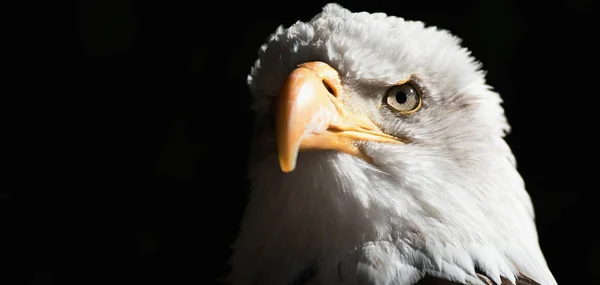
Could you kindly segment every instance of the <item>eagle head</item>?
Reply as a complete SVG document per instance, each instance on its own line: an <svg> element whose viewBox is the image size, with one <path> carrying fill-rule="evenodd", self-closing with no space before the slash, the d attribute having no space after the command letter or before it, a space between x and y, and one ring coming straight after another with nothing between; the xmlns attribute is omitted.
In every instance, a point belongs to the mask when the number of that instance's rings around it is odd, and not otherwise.
<svg viewBox="0 0 600 285"><path fill-rule="evenodd" d="M481 66L450 32L382 13L353 13L336 4L329 4L309 22L297 22L287 28L280 27L259 50L259 56L248 78L256 122L249 169L252 189L232 259L232 280L234 284L289 284L303 278L317 284L412 284L429 277L465 284L515 282L529 278L543 284L556 284L539 249L531 202L515 164L515 159L503 136L509 131L499 95L487 85Z"/></svg>

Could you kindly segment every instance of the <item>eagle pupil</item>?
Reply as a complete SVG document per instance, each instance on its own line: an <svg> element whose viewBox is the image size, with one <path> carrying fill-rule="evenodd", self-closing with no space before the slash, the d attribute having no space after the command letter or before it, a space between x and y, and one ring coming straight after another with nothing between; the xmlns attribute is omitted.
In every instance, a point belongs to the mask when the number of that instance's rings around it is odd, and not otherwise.
<svg viewBox="0 0 600 285"><path fill-rule="evenodd" d="M395 94L395 100L400 104L404 104L407 100L407 94L405 92L401 91L400 91Z"/></svg>

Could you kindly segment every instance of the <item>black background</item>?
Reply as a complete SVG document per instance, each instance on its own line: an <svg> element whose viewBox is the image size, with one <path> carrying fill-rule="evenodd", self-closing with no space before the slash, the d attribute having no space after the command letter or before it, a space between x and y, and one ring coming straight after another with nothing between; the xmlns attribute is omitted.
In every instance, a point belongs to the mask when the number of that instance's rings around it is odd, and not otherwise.
<svg viewBox="0 0 600 285"><path fill-rule="evenodd" d="M59 284L71 279L80 284L212 284L227 271L226 261L242 215L248 185L245 174L247 148L252 120L248 107L250 97L245 81L259 47L280 23L286 27L297 20L308 20L321 9L325 1L233 2L231 1L80 1L69 28L76 42L61 52L71 60L65 86L75 97L53 96L44 100L62 105L38 121L37 148L40 155L32 157L23 186L2 190L1 200L11 212L7 217L14 227L15 240L24 245L15 256L20 280L33 284ZM595 58L597 32L591 29L595 4L590 0L555 2L491 1L338 1L347 8L392 14L442 27L459 36L488 72L488 82L504 97L506 113L513 129L507 140L512 147L536 209L541 246L559 284L578 284L592 278L599 268L600 242L592 231L597 229L595 162L597 155L592 137L596 133L595 72L586 70ZM53 37L46 35L48 46Z"/></svg>

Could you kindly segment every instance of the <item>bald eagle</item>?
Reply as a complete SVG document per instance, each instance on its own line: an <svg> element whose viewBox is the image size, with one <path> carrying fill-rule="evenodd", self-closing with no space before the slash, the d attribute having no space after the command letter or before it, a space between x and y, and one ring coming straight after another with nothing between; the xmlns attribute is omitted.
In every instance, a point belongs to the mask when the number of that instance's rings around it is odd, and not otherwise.
<svg viewBox="0 0 600 285"><path fill-rule="evenodd" d="M447 31L382 13L352 12L336 4L328 4L309 22L297 22L287 28L279 27L263 46L248 78L256 121L249 168L252 190L238 236L234 244L229 279L232 284L392 284L399 285L422 284L556 284L539 246L532 203L515 165L515 159L504 138L509 129L501 104L501 97L487 85L480 65L460 43L459 39Z"/></svg>

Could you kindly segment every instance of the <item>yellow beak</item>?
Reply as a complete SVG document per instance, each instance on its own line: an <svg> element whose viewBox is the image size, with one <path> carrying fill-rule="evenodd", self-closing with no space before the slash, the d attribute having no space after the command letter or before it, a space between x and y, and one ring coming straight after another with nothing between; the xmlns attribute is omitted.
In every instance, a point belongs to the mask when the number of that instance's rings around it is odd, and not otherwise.
<svg viewBox="0 0 600 285"><path fill-rule="evenodd" d="M336 70L322 62L309 62L301 65L290 74L284 83L276 104L276 132L278 153L281 170L288 173L295 169L298 152L302 150L335 150L360 157L371 163L371 158L362 153L356 141L371 141L393 143L402 143L399 139L384 133L368 118L364 115L351 112L344 105L343 101L344 95L339 76Z"/></svg>

